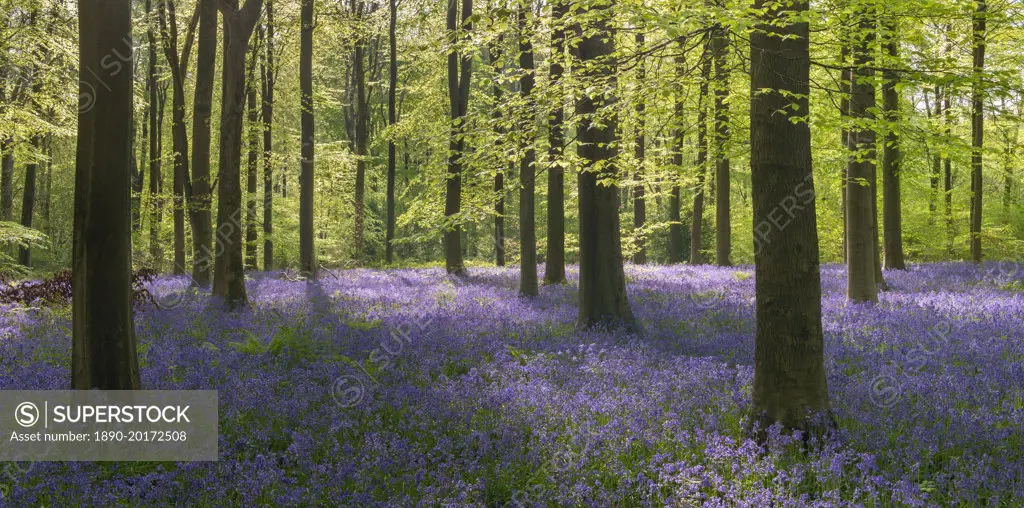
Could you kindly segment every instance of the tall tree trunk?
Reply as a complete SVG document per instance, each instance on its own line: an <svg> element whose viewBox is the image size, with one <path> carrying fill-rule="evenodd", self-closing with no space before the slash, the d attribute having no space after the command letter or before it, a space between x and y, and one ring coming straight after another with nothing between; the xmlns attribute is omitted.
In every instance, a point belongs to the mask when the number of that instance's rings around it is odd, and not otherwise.
<svg viewBox="0 0 1024 508"><path fill-rule="evenodd" d="M388 156L386 202L386 220L385 261L390 264L394 261L394 249L392 243L395 237L395 189L396 167L396 146L393 136L388 143ZM397 117L396 96L398 68L397 57L397 40L396 36L397 20L397 0L389 0L389 77L388 100L388 125L393 126L397 124Z"/></svg>
<svg viewBox="0 0 1024 508"><path fill-rule="evenodd" d="M551 56L549 72L549 84L554 91L557 103L549 117L549 164L547 178L547 239L544 282L549 285L566 282L565 265L565 186L564 179L565 169L564 152L565 146L564 131L564 118L562 77L564 72L563 61L565 57L567 29L565 25L570 6L566 0L552 0L552 21Z"/></svg>
<svg viewBox="0 0 1024 508"><path fill-rule="evenodd" d="M263 263L264 270L272 270L274 265L273 232L273 142L272 129L273 123L274 87L276 78L274 21L273 14L273 0L266 0L266 11L265 51L261 69L262 86L261 103L263 122L263 183L264 187L263 212L263 224L264 240ZM264 33L261 28L260 34Z"/></svg>
<svg viewBox="0 0 1024 508"><path fill-rule="evenodd" d="M53 156L53 137L52 133L46 133L45 138L44 184L41 198L41 208L42 220L44 225L44 233L52 237L53 233L53 229L51 220L52 204L52 178ZM134 160L134 153L132 157Z"/></svg>
<svg viewBox="0 0 1024 508"><path fill-rule="evenodd" d="M677 264L682 262L683 246L683 240L681 216L681 191L679 181L681 176L683 163L684 131L683 123L684 113L683 92L677 82L677 88L675 92L673 116L677 124L673 139L672 158L673 183L670 193L668 217L670 222L669 229L669 249L668 264ZM681 82L685 75L685 40L680 38L677 43L679 53L675 61L677 81Z"/></svg>
<svg viewBox="0 0 1024 508"><path fill-rule="evenodd" d="M451 46L447 59L447 67L451 123L450 145L449 149L445 207L446 227L444 242L447 273L454 275L465 275L466 272L462 256L460 219L462 182L462 153L464 149L464 142L461 135L468 106L472 65L472 57L468 52L460 59L459 50L456 43L471 31L472 0L462 0L461 25L459 21L458 3L454 0L449 0L446 24L448 39Z"/></svg>
<svg viewBox="0 0 1024 508"><path fill-rule="evenodd" d="M972 129L972 156L971 189L972 193L970 229L970 249L972 260L979 264L983 258L981 236L983 205L983 177L984 119L984 102L983 75L985 63L987 0L977 0L975 4L972 35L973 46L972 51L973 61L971 125Z"/></svg>
<svg viewBox="0 0 1024 508"><path fill-rule="evenodd" d="M853 43L850 110L850 115L855 122L849 129L849 145L851 152L848 166L849 184L847 191L847 251L847 296L854 301L877 301L877 290L874 261L877 232L873 228L875 165L875 132L867 123L871 121L871 112L875 106L875 91L871 80L873 63L870 50L874 36L873 18L864 6L857 12L859 29L853 36L861 39Z"/></svg>
<svg viewBox="0 0 1024 508"><path fill-rule="evenodd" d="M191 178L191 201L189 205L193 239L193 256L192 277L194 282L203 286L209 285L214 262L212 216L212 204L210 171L212 106L215 64L217 49L217 15L216 0L199 0L199 24L197 42L197 60L193 106Z"/></svg>
<svg viewBox="0 0 1024 508"><path fill-rule="evenodd" d="M786 229L775 231L772 241L763 243L755 255L756 314L755 365L753 384L752 424L761 432L778 421L787 429L813 430L812 413L829 412L829 402L823 350L819 258L809 125L805 120L809 114L809 29L807 21L778 25L779 20L805 13L808 8L807 0L791 2L790 12L764 6L776 3L770 0L755 0L755 10L764 8L761 22L751 34L751 92L751 106L751 175L755 224L769 223L780 204L797 197L803 209L794 215Z"/></svg>
<svg viewBox="0 0 1024 508"><path fill-rule="evenodd" d="M355 101L355 149L357 158L354 197L354 242L355 258L360 264L363 260L365 253L364 225L365 221L365 187L368 134L368 105L366 100L364 58L365 41L360 35L355 44L353 59L353 74L356 94ZM355 0L354 5L356 19L361 20L363 13L363 1Z"/></svg>
<svg viewBox="0 0 1024 508"><path fill-rule="evenodd" d="M953 182L952 161L950 155L947 153L944 158L943 165L943 186L945 205L946 228L947 244L947 253L950 258L955 257L955 250L954 246L956 233L955 228L955 223L953 217L953 208L952 195L954 180ZM946 126L945 136L947 140L952 140L952 120L950 108L951 102L951 90L947 90L943 95L943 108L944 122Z"/></svg>
<svg viewBox="0 0 1024 508"><path fill-rule="evenodd" d="M729 44L729 31L719 22L713 27L712 54L714 59L715 105L715 132L713 153L715 162L716 194L715 202L716 210L716 266L731 266L731 203L730 160L726 151L730 138L729 115L729 73L728 66ZM724 9L724 3L719 0L716 4L720 9Z"/></svg>
<svg viewBox="0 0 1024 508"><path fill-rule="evenodd" d="M189 174L188 159L188 137L185 116L186 111L184 75L187 71L190 52L199 11L193 17L189 27L184 53L179 57L178 48L178 34L175 1L162 2L158 9L158 16L164 53L171 74L172 100L172 128L173 162L173 234L174 262L173 271L176 275L185 273L185 217L186 183Z"/></svg>
<svg viewBox="0 0 1024 508"><path fill-rule="evenodd" d="M617 155L617 119L614 112L617 99L610 91L616 89L614 30L611 18L615 3L610 2L590 7L588 26L578 46L582 82L594 85L583 93L576 104L576 113L580 120L578 154L583 163L578 178L579 210L579 325L587 327L603 322L616 322L633 327L635 321L626 292L617 208L619 200L617 184L602 183L609 180L613 182L618 178Z"/></svg>
<svg viewBox="0 0 1024 508"><path fill-rule="evenodd" d="M222 299L229 307L246 306L247 302L242 250L240 165L241 161L242 128L246 96L246 59L250 39L262 8L262 0L246 0L244 6L239 10L236 0L222 0L219 5L223 15L225 45L223 63L222 108L220 122L220 143L216 250L213 289L213 294Z"/></svg>
<svg viewBox="0 0 1024 508"><path fill-rule="evenodd" d="M520 5L518 13L518 40L520 75L520 95L526 108L525 115L525 124L521 126L522 132L526 133L524 144L525 153L520 161L520 205L519 209L521 250L520 255L520 296L538 296L538 281L536 251L535 198L535 175L536 177L534 138L534 111L535 103L532 95L534 84L534 57L531 39L532 31L528 26L526 13Z"/></svg>
<svg viewBox="0 0 1024 508"><path fill-rule="evenodd" d="M246 177L247 215L245 226L245 265L247 269L254 270L258 269L258 233L257 229L258 215L257 203L259 158L259 153L261 149L261 133L263 129L260 123L259 112L257 105L256 76L255 77L256 61L260 48L254 47L251 52L251 58L248 72L246 98L247 106L248 135L246 144L247 152L247 173Z"/></svg>
<svg viewBox="0 0 1024 508"><path fill-rule="evenodd" d="M637 132L634 144L634 153L636 160L635 182L633 188L633 202L634 228L638 237L639 246L633 256L633 263L638 264L646 264L646 251L645 238L643 231L646 221L646 207L644 181L645 147L646 149L645 98L641 95L636 98ZM640 60L638 66L637 77L638 83L646 83L646 68L644 55L645 35L638 27L635 39Z"/></svg>
<svg viewBox="0 0 1024 508"><path fill-rule="evenodd" d="M300 271L308 277L314 277L316 273L313 218L314 204L314 146L315 131L312 88L312 68L314 0L302 0L301 15L300 73L301 113L301 159L299 180L300 190Z"/></svg>
<svg viewBox="0 0 1024 508"><path fill-rule="evenodd" d="M940 194L941 171L941 150L937 146L935 152L931 157L932 169L930 177L930 182L931 194L929 198L929 209L930 215L929 224L933 224L938 208L938 202ZM934 116L932 112L933 110L928 103L928 94L926 89L924 96L926 105L926 110L929 118L942 116L941 105L941 88L936 86L934 90L935 99Z"/></svg>
<svg viewBox="0 0 1024 508"><path fill-rule="evenodd" d="M853 67L850 63L850 41L844 38L841 42L840 59L840 120L841 126L840 141L842 152L846 159L841 170L840 187L841 191L842 237L842 254L844 263L848 262L849 216L848 218L849 205L848 201L850 181L849 168L849 162L851 146L849 136L850 97L852 92Z"/></svg>
<svg viewBox="0 0 1024 508"><path fill-rule="evenodd" d="M13 191L14 155L14 141L10 138L4 138L0 143L0 152L2 152L2 159L0 159L0 220L11 222L13 218Z"/></svg>
<svg viewBox="0 0 1024 508"><path fill-rule="evenodd" d="M882 91L884 113L887 121L886 134L883 146L883 192L884 214L883 221L885 268L905 270L905 265L902 238L902 221L900 175L902 167L902 156L899 136L897 131L901 116L899 107L898 74L893 68L899 64L898 55L899 40L897 35L895 19L889 19L885 26L886 30L885 52L889 58Z"/></svg>
<svg viewBox="0 0 1024 508"><path fill-rule="evenodd" d="M131 55L131 17L131 0L83 0L79 5L79 87L81 96L92 95L94 107L78 112L72 268L73 274L72 322L73 326L71 387L75 389L138 390L140 386L132 307L130 173L134 78L132 65L123 65L119 72L111 73L103 65L110 55L110 48L119 48Z"/></svg>
<svg viewBox="0 0 1024 508"><path fill-rule="evenodd" d="M494 210L495 214L494 235L495 257L495 264L499 267L505 266L505 191L504 177L506 170L502 167L506 158L501 146L502 141L505 137L505 129L501 128L502 114L501 110L502 98L502 85L496 78L492 84L492 92L494 99L494 106L492 114L495 126L497 161L499 169L495 172L493 189L495 198ZM503 67L500 62L502 38L499 33L497 42L488 44L488 60L496 77L502 72Z"/></svg>
<svg viewBox="0 0 1024 508"><path fill-rule="evenodd" d="M157 55L157 43L153 26L155 20L151 18L153 14L151 0L146 0L145 4L149 63L147 81L147 88L149 92L149 161L150 183L149 187L150 199L150 220L149 239L150 255L157 271L162 270L162 250L160 238L160 228L162 221L162 186L161 163L162 142L161 129L163 117L163 102L158 89L156 77Z"/></svg>
<svg viewBox="0 0 1024 508"><path fill-rule="evenodd" d="M35 206L36 190L36 181L38 164L34 157L25 167L25 178L22 203L21 216L21 225L28 228L33 227L33 214ZM23 246L19 250L19 263L26 267L31 267L31 249ZM42 147L42 137L37 134L32 137L31 143L34 152L38 152Z"/></svg>
<svg viewBox="0 0 1024 508"><path fill-rule="evenodd" d="M690 234L690 263L694 265L705 264L704 256L701 251L703 240L702 234L705 182L707 170L708 155L707 142L707 100L709 96L709 85L711 69L711 60L708 54L709 44L706 44L702 55L701 78L699 89L698 119L697 124L698 135L697 158L697 186L695 190L693 208L693 216Z"/></svg>

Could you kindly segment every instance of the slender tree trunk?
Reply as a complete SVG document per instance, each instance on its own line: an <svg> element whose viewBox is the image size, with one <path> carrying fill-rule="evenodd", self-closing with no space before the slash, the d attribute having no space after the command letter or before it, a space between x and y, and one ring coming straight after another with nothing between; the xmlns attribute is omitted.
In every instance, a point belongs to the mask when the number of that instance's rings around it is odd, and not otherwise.
<svg viewBox="0 0 1024 508"><path fill-rule="evenodd" d="M71 383L72 389L136 390L140 388L132 305L131 269L130 174L134 79L132 65L124 65L118 73L112 73L103 66L113 47L131 55L131 17L131 0L84 0L78 5L79 27L79 95L92 94L94 107L79 112L75 179L72 305L73 325Z"/></svg>
<svg viewBox="0 0 1024 508"><path fill-rule="evenodd" d="M620 176L617 164L617 119L614 112L617 98L604 90L614 90L616 81L614 30L611 18L615 5L611 2L590 7L589 30L585 30L577 48L583 82L595 85L583 93L576 104L576 113L580 120L578 154L583 163L578 179L580 233L579 240L579 325L587 327L603 322L615 322L634 327L635 321L626 291L620 238L621 234L617 209L619 198L617 184L597 184L606 180L614 181Z"/></svg>
<svg viewBox="0 0 1024 508"><path fill-rule="evenodd" d="M460 57L456 43L471 31L472 0L462 0L461 25L459 21L458 3L454 0L449 0L446 24L450 46L447 65L451 120L451 128L446 190L445 214L447 223L444 238L446 269L449 274L462 276L466 274L462 253L460 216L461 208L462 176L462 153L464 149L464 142L461 135L468 105L472 64L472 56L468 53Z"/></svg>
<svg viewBox="0 0 1024 508"><path fill-rule="evenodd" d="M300 82L301 104L301 160L299 181L300 191L300 271L308 277L314 277L316 273L313 218L314 204L314 145L315 131L312 89L312 68L314 0L302 0L301 13Z"/></svg>
<svg viewBox="0 0 1024 508"><path fill-rule="evenodd" d="M699 88L698 123L697 127L698 133L697 162L697 186L695 190L693 208L693 217L690 234L690 263L694 265L705 264L702 248L703 238L702 233L705 184L708 158L707 139L707 101L709 94L709 85L711 70L711 60L708 54L709 45L706 45L702 55L701 76L701 82Z"/></svg>
<svg viewBox="0 0 1024 508"><path fill-rule="evenodd" d="M712 55L714 59L715 85L715 122L714 153L716 185L716 266L731 266L731 203L730 160L727 153L727 147L730 140L729 113L729 73L728 66L729 44L729 31L720 23L714 26L712 42ZM718 0L717 5L720 9L724 9L724 3Z"/></svg>
<svg viewBox="0 0 1024 508"><path fill-rule="evenodd" d="M393 136L388 143L388 156L386 202L386 224L385 257L386 262L390 264L394 261L394 251L392 243L395 237L395 189L396 167L396 146ZM396 94L398 65L397 60L397 40L396 36L397 18L397 0L389 0L389 77L388 100L388 125L393 126L397 124Z"/></svg>
<svg viewBox="0 0 1024 508"><path fill-rule="evenodd" d="M365 41L361 36L355 43L353 59L353 72L356 95L355 114L355 149L357 158L354 197L354 242L355 258L360 264L363 260L365 253L365 241L364 237L365 223L365 187L368 134L368 105L366 100L364 58ZM363 13L363 2L355 0L356 19L361 20Z"/></svg>
<svg viewBox="0 0 1024 508"><path fill-rule="evenodd" d="M807 12L807 0L798 0L790 4L794 13L765 8L760 25L751 35L751 90L772 92L751 94L751 174L755 224L769 224L781 203L796 198L802 208L794 214L786 229L774 231L772 241L763 243L755 255L756 312L755 365L753 385L752 424L762 435L767 427L777 422L787 429L813 430L813 414L830 411L824 361L818 245L809 126L805 120L809 114L809 29L807 21L779 26L776 18ZM755 11L773 2L769 0L755 0Z"/></svg>
<svg viewBox="0 0 1024 508"><path fill-rule="evenodd" d="M524 113L525 121L521 128L526 135L523 157L520 162L520 205L519 210L521 247L520 260L520 296L538 296L538 281L536 251L535 200L535 175L536 177L534 138L530 133L535 132L533 123L535 104L532 96L534 84L534 58L531 38L532 30L528 27L527 16L521 6L518 15L518 36L519 64L521 71L520 82L520 94L527 109Z"/></svg>
<svg viewBox="0 0 1024 508"><path fill-rule="evenodd" d="M25 167L25 178L22 203L21 216L21 225L27 228L33 227L33 219L36 197L36 181L38 164L35 159L30 159L30 161ZM31 267L31 249L22 246L19 250L19 263L26 267ZM37 134L32 137L31 143L34 152L38 152L42 146L42 137Z"/></svg>
<svg viewBox="0 0 1024 508"><path fill-rule="evenodd" d="M504 179L505 171L503 167L506 159L504 152L501 148L505 133L505 129L501 128L502 114L501 110L502 98L502 87L496 78L492 86L492 92L494 99L494 106L492 114L495 123L496 151L499 155L496 160L499 169L495 171L493 188L495 199L494 210L495 214L494 235L495 257L495 264L499 267L505 266L505 190ZM502 64L500 63L502 38L499 33L497 42L488 45L488 60L496 76L500 74L502 69Z"/></svg>
<svg viewBox="0 0 1024 508"><path fill-rule="evenodd" d="M850 97L852 92L852 84L853 68L850 64L850 42L844 39L841 43L840 59L841 63L840 86L840 120L841 124L840 143L846 160L841 171L840 185L841 193L842 219L842 254L844 263L848 262L849 216L848 218L849 205L848 201L850 180L849 169L849 163L851 146L849 136Z"/></svg>
<svg viewBox="0 0 1024 508"><path fill-rule="evenodd" d="M264 241L263 262L264 270L272 270L274 265L273 220L273 135L273 124L274 88L277 70L275 60L273 4L272 0L267 0L266 5L265 53L261 67L262 89L262 100L261 104L263 123L263 222Z"/></svg>
<svg viewBox="0 0 1024 508"><path fill-rule="evenodd" d="M251 36L262 9L262 0L246 0L243 8L238 9L236 0L223 0L220 4L224 21L224 33L225 45L223 62L222 89L223 96L220 123L220 145L216 250L213 287L213 294L222 299L229 307L246 306L247 302L242 249L240 167L241 163L242 126L246 103L246 60Z"/></svg>
<svg viewBox="0 0 1024 508"><path fill-rule="evenodd" d="M855 36L860 38L853 46L853 70L851 78L850 116L859 123L850 126L849 145L852 152L848 164L849 185L847 189L847 237L847 267L848 297L855 302L877 301L877 291L874 256L878 233L873 228L875 165L875 131L867 124L871 119L871 113L875 105L875 91L871 80L873 63L870 50L874 37L873 19L864 7L857 11L859 30Z"/></svg>
<svg viewBox="0 0 1024 508"><path fill-rule="evenodd" d="M885 74L885 81L882 92L884 113L887 121L886 133L883 146L883 190L884 214L883 221L885 268L905 270L905 265L902 238L902 218L900 181L902 165L902 155L899 136L897 130L901 118L897 86L899 79L896 70L887 70ZM899 65L898 40L895 20L891 19L886 25L885 51L889 59L888 68Z"/></svg>
<svg viewBox="0 0 1024 508"><path fill-rule="evenodd" d="M53 156L53 137L52 133L47 133L45 137L45 151L44 174L44 183L41 206L42 220L45 227L44 232L52 238L53 230L51 219L52 205L52 178Z"/></svg>
<svg viewBox="0 0 1024 508"><path fill-rule="evenodd" d="M675 92L673 116L677 124L673 140L672 159L672 170L675 175L670 193L668 217L670 222L669 229L669 249L668 264L677 264L682 262L683 241L681 217L681 192L679 181L683 164L684 129L683 124L684 113L683 92L680 88ZM676 78L681 82L685 74L685 40L680 38L677 42L679 54L676 58Z"/></svg>
<svg viewBox="0 0 1024 508"><path fill-rule="evenodd" d="M549 78L550 87L554 90L557 104L549 117L549 164L547 178L547 238L545 272L544 280L546 284L558 284L566 281L565 268L565 206L564 199L565 189L564 176L565 170L564 151L565 147L564 132L564 118L562 78L564 70L562 62L565 56L567 30L565 25L570 6L566 0L553 0L552 5L552 15L553 21L551 45L552 54L550 63Z"/></svg>
<svg viewBox="0 0 1024 508"><path fill-rule="evenodd" d="M14 154L14 144L12 138L4 138L0 143L0 152L2 152L2 159L0 159L0 220L7 221L11 221L13 217L13 190Z"/></svg>
<svg viewBox="0 0 1024 508"><path fill-rule="evenodd" d="M955 254L954 244L956 235L955 224L953 217L953 208L952 195L954 180L953 182L952 161L948 153L944 156L943 167L943 186L945 205L947 248L947 253L951 259ZM946 127L945 135L947 140L952 140L952 121L950 109L951 101L950 92L952 91L948 90L943 95L943 110L944 120Z"/></svg>
<svg viewBox="0 0 1024 508"><path fill-rule="evenodd" d="M214 263L210 167L211 147L211 127L215 61L217 50L217 15L216 0L199 0L199 24L197 42L197 60L193 108L191 178L191 201L189 205L193 237L193 255L192 278L195 283L204 286L209 284Z"/></svg>
<svg viewBox="0 0 1024 508"><path fill-rule="evenodd" d="M646 221L646 207L644 181L644 173L646 139L645 132L646 128L645 121L645 98L641 95L636 98L637 132L634 145L636 164L635 180L633 190L633 208L634 228L638 237L639 246L633 256L633 263L638 264L646 264L646 246L643 231ZM646 83L646 63L643 54L645 43L645 34L638 28L635 37L637 52L641 55L638 65L637 77L638 83Z"/></svg>
<svg viewBox="0 0 1024 508"><path fill-rule="evenodd" d="M973 17L973 50L972 107L971 117L972 133L972 156L971 189L972 193L970 229L970 249L972 260L979 264L983 258L981 236L983 205L983 159L984 137L984 93L982 81L985 63L987 0L979 0L974 3L976 7Z"/></svg>
<svg viewBox="0 0 1024 508"><path fill-rule="evenodd" d="M150 227L149 232L150 254L156 270L160 272L162 263L162 251L160 239L160 228L162 221L162 204L161 145L162 137L160 131L163 118L163 101L160 97L156 80L157 52L157 43L153 26L154 20L149 18L153 15L151 0L146 0L145 4L149 63L147 81L147 88L149 92L149 161L150 183L149 187L150 199Z"/></svg>
<svg viewBox="0 0 1024 508"><path fill-rule="evenodd" d="M257 204L259 157L261 141L260 135L262 130L259 117L259 110L257 106L257 97L255 72L257 56L260 48L256 47L251 50L251 58L248 72L246 97L247 107L248 134L246 143L247 151L247 172L246 179L247 211L245 241L245 265L247 269L258 270L258 233L257 229L258 213Z"/></svg>
<svg viewBox="0 0 1024 508"><path fill-rule="evenodd" d="M941 167L941 150L937 147L934 154L931 154L932 171L930 177L931 194L929 200L929 209L930 215L929 224L934 224L935 216L937 212L940 192L940 186L942 170ZM940 87L936 86L934 90L935 99L934 116L932 112L933 110L928 103L928 95L926 90L924 95L926 104L926 109L929 118L942 116L941 105L941 96Z"/></svg>

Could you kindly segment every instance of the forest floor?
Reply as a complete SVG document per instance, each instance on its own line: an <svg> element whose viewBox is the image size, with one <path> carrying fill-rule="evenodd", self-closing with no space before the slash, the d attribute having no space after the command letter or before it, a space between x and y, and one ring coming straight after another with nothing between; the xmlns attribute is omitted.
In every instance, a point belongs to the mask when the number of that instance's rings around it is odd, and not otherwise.
<svg viewBox="0 0 1024 508"><path fill-rule="evenodd" d="M550 505L649 506L1022 505L1024 491L1024 266L948 263L886 273L891 288L876 305L847 305L843 267L823 267L823 316L829 389L839 430L810 454L800 454L790 438L776 434L764 448L743 438L753 370L754 281L749 268L627 266L629 293L643 333L574 330L578 294L574 284L542 287L538 299L517 298L517 269L474 269L469 279L449 279L438 269L327 271L316 285L287 279L280 273L254 274L248 283L251 309L230 313L211 307L206 296L180 292L185 281L163 277L153 287L164 308L148 307L136 313L142 382L146 389L217 389L220 402L220 461L187 463L3 463L0 504L108 506L546 506ZM70 376L70 311L66 307L0 311L0 389L64 389Z"/></svg>

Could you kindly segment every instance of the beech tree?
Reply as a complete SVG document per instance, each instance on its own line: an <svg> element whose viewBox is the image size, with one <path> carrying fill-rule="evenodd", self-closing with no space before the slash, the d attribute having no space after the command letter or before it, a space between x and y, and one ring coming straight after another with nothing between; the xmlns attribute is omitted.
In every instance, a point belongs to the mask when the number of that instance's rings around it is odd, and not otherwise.
<svg viewBox="0 0 1024 508"><path fill-rule="evenodd" d="M79 33L79 97L91 99L91 107L80 107L78 114L74 209L71 388L75 389L138 390L140 386L132 303L131 256L131 200L130 176L134 76L131 41L132 21L130 0L82 0L78 7ZM107 68L113 47L121 55L128 54L128 61L118 61L116 74Z"/></svg>

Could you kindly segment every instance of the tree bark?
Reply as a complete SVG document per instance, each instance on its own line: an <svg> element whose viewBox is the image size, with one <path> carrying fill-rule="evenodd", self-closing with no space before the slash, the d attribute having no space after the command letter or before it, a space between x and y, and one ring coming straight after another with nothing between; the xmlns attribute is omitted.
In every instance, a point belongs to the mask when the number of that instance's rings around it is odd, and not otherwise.
<svg viewBox="0 0 1024 508"><path fill-rule="evenodd" d="M535 180L536 176L534 138L534 112L535 104L533 96L534 80L534 58L531 37L532 31L528 26L526 14L520 6L518 13L518 40L520 75L520 94L526 107L524 123L520 127L525 136L523 148L525 152L520 162L520 205L519 209L521 250L520 255L520 296L538 296L538 281L536 249L535 200Z"/></svg>
<svg viewBox="0 0 1024 508"><path fill-rule="evenodd" d="M386 220L385 261L390 264L394 261L394 249L392 243L395 237L395 190L396 168L396 146L393 135L388 144L388 156L386 202ZM397 26L397 0L389 0L389 77L388 100L388 125L393 126L397 124L396 92L398 79L397 46L396 30Z"/></svg>
<svg viewBox="0 0 1024 508"><path fill-rule="evenodd" d="M213 288L213 295L221 298L228 307L248 306L246 291L242 250L241 217L241 190L240 179L242 128L246 96L246 57L249 47L249 41L262 8L262 0L246 0L243 8L239 9L237 0L221 0L219 4L224 21L223 93L221 117L217 224L216 247Z"/></svg>
<svg viewBox="0 0 1024 508"><path fill-rule="evenodd" d="M156 77L156 67L158 63L157 42L153 26L154 20L148 17L153 14L151 0L146 0L145 5L147 16L147 35L149 64L147 80L147 88L149 92L149 162L150 182L149 186L150 200L150 220L149 239L150 255L156 271L161 271L163 251L159 237L162 221L162 183L161 166L162 140L161 129L163 118L164 101L158 89Z"/></svg>
<svg viewBox="0 0 1024 508"><path fill-rule="evenodd" d="M715 132L713 153L715 162L716 194L715 202L716 210L716 266L731 266L731 203L730 160L727 153L727 147L730 140L729 113L729 72L728 68L729 42L729 31L719 22L713 27L712 42L712 55L714 59L715 105ZM715 2L719 8L725 8L722 1Z"/></svg>
<svg viewBox="0 0 1024 508"><path fill-rule="evenodd" d="M246 177L247 215L245 225L245 265L247 269L258 270L258 234L257 227L258 215L257 204L259 156L261 149L261 127L257 102L256 80L255 71L257 58L260 48L255 46L251 52L250 62L248 72L246 97L247 107L248 134L246 143L247 153L247 173Z"/></svg>
<svg viewBox="0 0 1024 508"><path fill-rule="evenodd" d="M273 135L273 123L274 89L277 70L275 62L275 42L273 10L273 0L266 0L266 11L265 52L261 66L262 94L261 106L263 121L263 224L264 240L263 263L264 270L272 270L274 265L273 220ZM260 34L264 33L261 28Z"/></svg>
<svg viewBox="0 0 1024 508"><path fill-rule="evenodd" d="M300 190L300 270L306 277L315 277L316 273L313 218L314 202L314 155L315 131L312 89L312 65L314 0L302 0L301 13L300 57L301 127L301 159L299 180Z"/></svg>
<svg viewBox="0 0 1024 508"><path fill-rule="evenodd" d="M812 414L830 411L824 362L821 317L819 258L809 125L806 120L809 113L809 28L807 22L779 24L780 19L807 12L807 0L796 0L786 12L777 7L764 9L761 21L751 35L751 175L755 225L775 222L780 204L792 200L801 209L781 215L790 221L786 228L774 231L772 241L761 243L761 248L755 252L756 320L752 423L762 436L767 427L777 422L787 429L813 430L816 426ZM755 10L776 3L769 0L755 0Z"/></svg>
<svg viewBox="0 0 1024 508"><path fill-rule="evenodd" d="M902 239L902 220L900 180L902 165L902 155L899 136L897 131L901 118L897 86L899 81L898 74L893 68L885 72L885 82L883 86L883 107L887 125L883 148L883 202L884 266L889 269L905 269L905 264ZM886 36L885 51L889 58L888 69L899 65L898 40L895 20L890 20L886 25Z"/></svg>
<svg viewBox="0 0 1024 508"><path fill-rule="evenodd" d="M92 96L94 107L79 112L75 177L72 304L73 326L71 388L76 389L135 390L140 388L132 305L130 172L133 102L133 72L130 55L115 74L103 66L112 47L131 55L131 17L131 0L83 0L79 5L79 96Z"/></svg>
<svg viewBox="0 0 1024 508"><path fill-rule="evenodd" d="M983 75L985 63L987 0L979 0L975 2L976 8L973 16L972 45L973 66L971 123L972 129L971 215L970 220L970 249L972 260L979 264L983 258L981 236L983 205L983 159L984 137L984 102Z"/></svg>
<svg viewBox="0 0 1024 508"><path fill-rule="evenodd" d="M848 298L856 302L877 301L877 289L875 273L875 245L877 241L877 232L873 230L874 193L876 137L872 126L867 124L872 121L871 111L875 105L875 91L871 80L873 63L870 50L874 35L873 19L863 7L857 14L859 30L855 36L861 38L853 45L852 58L850 116L855 123L850 127L848 144L851 151L847 172L849 176L847 203L847 266Z"/></svg>
<svg viewBox="0 0 1024 508"><path fill-rule="evenodd" d="M355 42L353 58L353 75L356 93L355 102L355 131L356 171L354 197L354 241L355 259L362 264L365 252L365 189L367 146L368 140L368 105L366 101L366 90L364 62L364 50L365 42L361 35ZM356 20L361 20L363 13L363 2L356 0L354 4Z"/></svg>
<svg viewBox="0 0 1024 508"><path fill-rule="evenodd" d="M193 106L191 177L191 201L189 205L193 236L193 255L192 278L195 283L204 286L209 285L214 263L210 167L211 147L211 125L215 62L217 50L217 31L218 25L216 0L199 0L199 24L197 42L197 60Z"/></svg>
<svg viewBox="0 0 1024 508"><path fill-rule="evenodd" d="M551 47L552 53L549 71L550 87L554 90L557 103L549 118L549 165L547 179L547 238L544 283L549 284L557 284L566 282L565 265L565 187L564 178L565 170L564 151L565 147L564 130L564 113L563 102L564 92L562 82L564 68L562 63L565 56L567 34L565 25L570 6L566 0L552 0L552 32Z"/></svg>
<svg viewBox="0 0 1024 508"><path fill-rule="evenodd" d="M35 159L30 159L30 162L25 165L25 180L22 200L21 219L21 225L27 228L33 227L33 218L35 205L36 191L36 184L38 164ZM31 267L31 249L23 246L19 250L19 263L26 267ZM41 136L37 134L32 137L31 144L34 151L38 152L42 147L42 140Z"/></svg>
<svg viewBox="0 0 1024 508"><path fill-rule="evenodd" d="M669 249L668 264L677 264L682 262L683 244L681 213L681 191L679 181L682 171L682 157L684 141L684 129L682 123L684 115L683 93L681 89L676 89L673 116L678 124L673 138L672 163L672 169L675 174L670 194L668 215L669 221ZM685 75L685 40L680 38L677 42L679 54L676 58L676 78L681 81Z"/></svg>
<svg viewBox="0 0 1024 508"><path fill-rule="evenodd" d="M502 114L500 106L502 102L502 86L496 78L492 86L492 92L494 99L494 106L492 114L495 123L496 151L499 155L497 161L499 169L495 172L493 189L495 198L494 208L495 216L494 230L495 264L499 267L505 266L505 188L504 181L505 169L502 167L506 158L502 146L502 141L505 137L505 129L501 128ZM499 34L497 42L488 45L488 60L496 76L501 73L503 67L499 61L501 54L501 35Z"/></svg>
<svg viewBox="0 0 1024 508"><path fill-rule="evenodd" d="M588 327L601 323L614 323L636 326L626 291L620 237L619 216L617 210L619 199L616 179L620 176L616 161L618 155L617 124L615 109L616 68L613 24L611 20L614 3L591 6L589 22L591 30L585 30L578 46L582 82L592 84L577 101L576 113L580 120L578 154L583 163L578 176L580 246L579 251L579 326Z"/></svg>
<svg viewBox="0 0 1024 508"><path fill-rule="evenodd" d="M644 181L645 147L646 149L645 99L642 95L637 97L635 106L637 117L637 132L634 144L634 153L637 167L633 189L633 210L634 228L638 238L639 245L633 256L633 263L638 264L646 264L646 243L643 231L646 220L646 207ZM645 35L638 27L635 39L640 60L638 64L637 79L639 83L646 83L646 68L643 54L645 42Z"/></svg>
<svg viewBox="0 0 1024 508"><path fill-rule="evenodd" d="M466 274L461 247L461 227L460 223L462 180L462 153L464 149L463 124L468 106L472 65L472 55L466 54L460 58L456 43L473 29L470 20L472 13L472 0L462 0L461 24L459 21L458 4L456 0L449 0L446 25L450 48L448 54L447 68L451 123L446 189L445 212L446 222L444 238L446 269L449 274L461 276Z"/></svg>
<svg viewBox="0 0 1024 508"><path fill-rule="evenodd" d="M702 252L703 235L702 234L705 184L708 158L707 139L707 100L709 96L709 85L711 69L711 60L708 54L709 45L705 45L704 51L701 57L701 80L699 88L698 118L697 123L698 136L697 157L697 185L695 189L693 207L693 215L690 234L690 264L697 265L706 263Z"/></svg>

